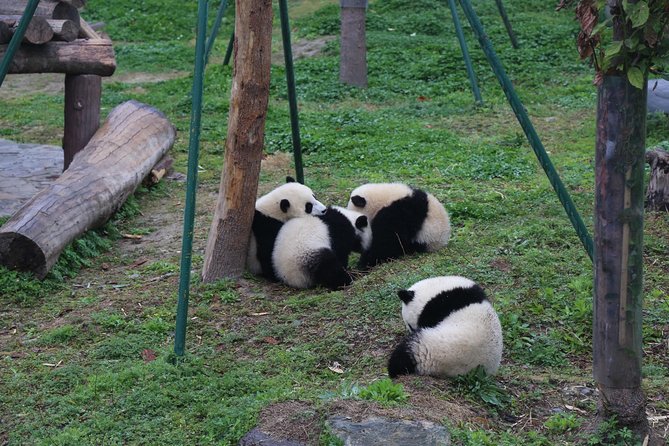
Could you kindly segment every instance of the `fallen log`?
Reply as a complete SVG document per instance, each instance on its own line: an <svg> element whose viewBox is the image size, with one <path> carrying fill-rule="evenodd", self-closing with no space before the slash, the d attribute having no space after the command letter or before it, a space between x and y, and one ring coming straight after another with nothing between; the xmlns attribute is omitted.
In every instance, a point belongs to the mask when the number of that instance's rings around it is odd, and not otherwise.
<svg viewBox="0 0 669 446"><path fill-rule="evenodd" d="M646 196L645 207L651 210L662 211L669 211L669 152L656 147L654 150L647 151L644 158L651 168L649 183Z"/></svg>
<svg viewBox="0 0 669 446"><path fill-rule="evenodd" d="M101 76L110 76L114 73L116 66L114 51L110 40L92 40L78 39L71 42L59 42L53 41L40 45L23 45L18 48L10 64L8 73L46 73L85 74L95 74ZM4 56L8 45L0 45L0 61Z"/></svg>
<svg viewBox="0 0 669 446"><path fill-rule="evenodd" d="M32 272L39 278L44 278L66 246L85 231L101 226L117 211L174 143L176 133L174 127L162 113L147 105L134 101L128 101L113 109L104 123L83 150L77 154L69 168L55 181L32 198L0 228L0 264L12 269Z"/></svg>
<svg viewBox="0 0 669 446"><path fill-rule="evenodd" d="M35 17L44 17L49 19L66 20L70 20L78 24L80 17L78 9L71 4L64 2L48 2L42 1L39 2L34 14ZM22 15L26 8L28 0L2 0L0 3L0 15Z"/></svg>
<svg viewBox="0 0 669 446"><path fill-rule="evenodd" d="M23 38L23 42L34 44L42 44L50 41L54 37L54 32L52 28L44 17L39 17L35 16L28 24ZM18 27L21 20L21 15L0 15L0 22L4 23L8 26L11 33L13 35Z"/></svg>

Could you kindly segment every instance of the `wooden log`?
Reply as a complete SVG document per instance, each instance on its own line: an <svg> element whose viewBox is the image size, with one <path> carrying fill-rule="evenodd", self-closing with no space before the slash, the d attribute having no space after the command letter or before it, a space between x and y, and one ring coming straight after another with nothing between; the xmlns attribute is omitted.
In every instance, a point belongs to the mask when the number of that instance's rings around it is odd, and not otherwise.
<svg viewBox="0 0 669 446"><path fill-rule="evenodd" d="M244 270L254 212L263 148L265 123L269 97L271 54L272 0L252 1L236 0L235 15L235 46L234 65L223 172L220 183L218 201L208 237L202 276L204 282L210 282L226 277L238 277Z"/></svg>
<svg viewBox="0 0 669 446"><path fill-rule="evenodd" d="M80 28L77 24L69 20L62 20L48 19L47 22L53 31L54 39L55 40L70 42L76 40L79 34Z"/></svg>
<svg viewBox="0 0 669 446"><path fill-rule="evenodd" d="M172 170L173 158L166 154L151 170L148 176L144 180L142 184L146 187L150 187L154 186L159 183L162 178L169 174Z"/></svg>
<svg viewBox="0 0 669 446"><path fill-rule="evenodd" d="M115 70L116 66L114 52L111 40L90 40L78 39L72 42L59 42L53 41L40 45L23 45L17 50L9 67L9 73L43 73L47 72L73 74L95 74L101 76L111 76ZM4 55L8 45L0 45L0 60Z"/></svg>
<svg viewBox="0 0 669 446"><path fill-rule="evenodd" d="M86 0L42 0L42 3L51 2L51 3L55 3L60 2L69 4L78 9L83 8L86 4Z"/></svg>
<svg viewBox="0 0 669 446"><path fill-rule="evenodd" d="M44 278L65 247L84 232L104 224L113 213L117 211L155 165L173 145L176 134L174 127L162 113L147 105L134 101L127 101L114 109L83 151L76 155L69 169L50 185L32 198L0 228L0 264L9 268L32 272L39 278Z"/></svg>
<svg viewBox="0 0 669 446"><path fill-rule="evenodd" d="M82 19L80 22L80 26L79 37L87 39L94 39L98 40L102 38L89 23Z"/></svg>
<svg viewBox="0 0 669 446"><path fill-rule="evenodd" d="M100 76L87 74L66 74L65 79L64 108L64 132L63 141L64 163L63 169L67 170L75 155L84 148L99 127L102 84Z"/></svg>
<svg viewBox="0 0 669 446"><path fill-rule="evenodd" d="M645 207L652 210L669 212L669 152L658 148L645 152L645 161L650 165L651 169L649 183L646 195Z"/></svg>
<svg viewBox="0 0 669 446"><path fill-rule="evenodd" d="M23 38L23 42L34 44L42 44L48 42L53 38L54 34L53 30L44 17L33 17L27 27ZM0 15L0 22L3 22L8 25L11 33L14 34L19 25L21 19L21 15Z"/></svg>
<svg viewBox="0 0 669 446"><path fill-rule="evenodd" d="M62 1L54 2L50 2L40 1L36 10L34 16L39 17L44 17L49 19L70 20L78 24L80 16L77 8L72 5ZM22 15L26 8L28 0L2 0L0 3L0 15Z"/></svg>

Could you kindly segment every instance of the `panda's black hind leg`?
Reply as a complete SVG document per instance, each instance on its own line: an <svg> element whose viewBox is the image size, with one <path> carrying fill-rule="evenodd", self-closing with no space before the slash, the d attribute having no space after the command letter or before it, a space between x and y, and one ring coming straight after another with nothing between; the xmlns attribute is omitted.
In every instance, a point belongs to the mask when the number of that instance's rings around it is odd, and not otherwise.
<svg viewBox="0 0 669 446"><path fill-rule="evenodd" d="M395 378L401 375L415 374L416 370L417 364L412 352L411 345L414 335L411 335L404 338L394 350L391 355L388 362L388 374L390 378Z"/></svg>
<svg viewBox="0 0 669 446"><path fill-rule="evenodd" d="M351 276L337 258L334 252L328 249L321 249L316 253L311 271L317 284L321 285L333 290L338 289L351 284L353 280Z"/></svg>

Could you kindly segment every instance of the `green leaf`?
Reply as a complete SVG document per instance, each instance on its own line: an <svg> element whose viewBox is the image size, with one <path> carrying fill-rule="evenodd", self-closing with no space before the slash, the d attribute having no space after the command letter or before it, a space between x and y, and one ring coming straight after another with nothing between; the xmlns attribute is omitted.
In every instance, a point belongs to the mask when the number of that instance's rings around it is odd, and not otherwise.
<svg viewBox="0 0 669 446"><path fill-rule="evenodd" d="M628 79L631 85L641 90L644 86L644 77L643 73L639 67L633 66L628 69L627 74Z"/></svg>
<svg viewBox="0 0 669 446"><path fill-rule="evenodd" d="M628 18L631 20L633 28L637 28L645 25L648 20L650 12L648 5L645 0L641 0L630 10Z"/></svg>
<svg viewBox="0 0 669 446"><path fill-rule="evenodd" d="M619 53L622 48L623 44L623 41L614 41L607 45L605 49L605 53L607 57L611 57L614 56Z"/></svg>

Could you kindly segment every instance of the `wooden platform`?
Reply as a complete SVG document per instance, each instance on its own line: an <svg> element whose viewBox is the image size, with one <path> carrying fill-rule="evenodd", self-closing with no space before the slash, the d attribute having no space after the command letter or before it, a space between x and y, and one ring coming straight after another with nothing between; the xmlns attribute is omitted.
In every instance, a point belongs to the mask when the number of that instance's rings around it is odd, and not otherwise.
<svg viewBox="0 0 669 446"><path fill-rule="evenodd" d="M8 140L0 139L0 217L10 216L35 194L44 187L60 176L63 168L63 151L61 147L45 145L21 144Z"/></svg>

